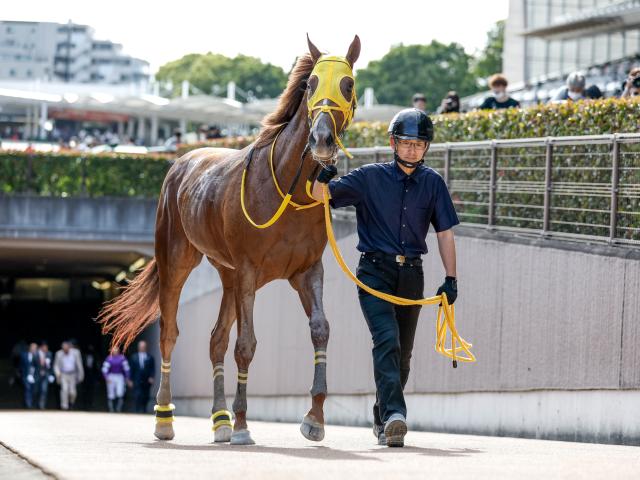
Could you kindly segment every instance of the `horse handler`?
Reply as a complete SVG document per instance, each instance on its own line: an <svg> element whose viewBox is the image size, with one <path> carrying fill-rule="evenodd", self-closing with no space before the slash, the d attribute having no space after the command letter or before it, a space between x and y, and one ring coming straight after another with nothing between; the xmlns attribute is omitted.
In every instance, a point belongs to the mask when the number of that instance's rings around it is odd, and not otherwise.
<svg viewBox="0 0 640 480"><path fill-rule="evenodd" d="M315 200L322 200L322 186L317 183L328 183L331 207L356 206L358 241L357 249L362 252L356 276L368 286L382 292L411 299L423 299L424 281L421 255L427 253L426 236L431 223L437 234L439 250L446 276L436 294L446 293L449 303L453 304L457 296L455 243L452 229L459 221L446 185L442 177L432 169L423 165L425 155L433 138L433 125L429 117L421 110L411 108L400 111L392 120L388 129L390 144L394 152L394 161L365 165L336 180L331 180L338 172L334 164L323 167L313 187L312 193ZM421 306L397 306L373 296L358 287L359 302L373 339L373 359L376 388L376 401L373 408L374 422L373 430L379 444L394 447L402 447L407 429L406 419L407 411L403 393L408 377L416 327Z"/></svg>

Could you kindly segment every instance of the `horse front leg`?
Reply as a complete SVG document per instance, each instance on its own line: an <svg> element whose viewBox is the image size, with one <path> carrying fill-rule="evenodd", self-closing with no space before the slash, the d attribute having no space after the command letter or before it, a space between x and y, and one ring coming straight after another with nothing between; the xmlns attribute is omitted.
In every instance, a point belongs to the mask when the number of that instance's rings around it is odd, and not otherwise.
<svg viewBox="0 0 640 480"><path fill-rule="evenodd" d="M304 437L313 441L321 441L324 437L324 416L323 407L327 394L326 373L327 347L330 329L329 324L324 313L322 303L323 275L323 267L320 260L307 270L291 278L290 283L298 293L305 311L309 319L311 337L314 348L314 376L311 390L312 404L311 408L303 419L300 429Z"/></svg>
<svg viewBox="0 0 640 480"><path fill-rule="evenodd" d="M242 275L238 275L236 286L234 291L237 317L237 339L234 354L238 372L236 395L233 404L233 409L235 416L234 426L230 441L231 445L253 445L254 443L247 426L246 416L247 408L247 388L249 367L254 355L257 343L255 336L253 321L253 311L256 287L255 272L249 268L242 268Z"/></svg>

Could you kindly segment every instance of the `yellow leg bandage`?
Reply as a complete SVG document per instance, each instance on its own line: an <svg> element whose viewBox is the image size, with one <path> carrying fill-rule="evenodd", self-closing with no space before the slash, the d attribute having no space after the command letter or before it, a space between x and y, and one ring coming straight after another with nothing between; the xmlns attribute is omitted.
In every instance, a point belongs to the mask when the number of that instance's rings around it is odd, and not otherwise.
<svg viewBox="0 0 640 480"><path fill-rule="evenodd" d="M227 426L232 427L231 418L232 420L232 415L230 411L224 410L219 410L212 414L211 417L213 424L212 430L215 432L218 429L223 426Z"/></svg>
<svg viewBox="0 0 640 480"><path fill-rule="evenodd" d="M166 405L155 405L154 408L156 420L156 423L172 423L174 420L173 412L175 409L175 405L171 404Z"/></svg>

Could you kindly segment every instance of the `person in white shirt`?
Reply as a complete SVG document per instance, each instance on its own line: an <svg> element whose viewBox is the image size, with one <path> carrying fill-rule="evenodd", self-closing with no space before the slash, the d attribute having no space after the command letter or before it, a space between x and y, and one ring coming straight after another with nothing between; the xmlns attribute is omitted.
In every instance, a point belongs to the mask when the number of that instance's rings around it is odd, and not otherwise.
<svg viewBox="0 0 640 480"><path fill-rule="evenodd" d="M61 387L60 395L61 409L66 410L73 407L77 396L77 384L82 382L84 378L84 373L80 353L77 349L71 349L71 343L64 341L61 350L57 351L54 360L54 372L58 383Z"/></svg>

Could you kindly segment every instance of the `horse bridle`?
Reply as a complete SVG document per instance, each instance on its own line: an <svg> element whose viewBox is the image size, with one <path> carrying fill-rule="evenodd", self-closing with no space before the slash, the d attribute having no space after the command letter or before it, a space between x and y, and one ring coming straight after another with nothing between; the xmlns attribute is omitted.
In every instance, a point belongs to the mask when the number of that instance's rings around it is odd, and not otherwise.
<svg viewBox="0 0 640 480"><path fill-rule="evenodd" d="M354 79L351 65L344 57L332 56L321 56L316 63L310 75L318 77L318 86L312 95L307 98L309 128L312 129L320 113L327 113L332 120L335 142L348 158L354 158L343 145L338 132L343 132L351 123L357 103L357 98L354 85L350 99L345 98L340 87L340 83L345 77ZM312 198L311 191L312 185L320 167L321 161L316 165L306 182L305 193L315 202L308 204L295 204L291 199L299 181L302 171L306 154L311 150L308 142L305 146L301 155L298 169L285 196L278 183L273 166L273 158L276 142L281 130L275 137L270 150L270 160L272 176L277 190L283 200L276 212L266 223L256 224L249 215L244 202L244 190L246 175L252 160L255 146L251 148L247 155L242 176L240 193L242 210L246 218L254 227L262 229L267 228L274 224L284 212L287 206L291 204L298 209L304 209L314 207L322 203ZM343 120L339 130L335 116L335 111L343 113ZM328 101L333 102L334 105L329 105Z"/></svg>

